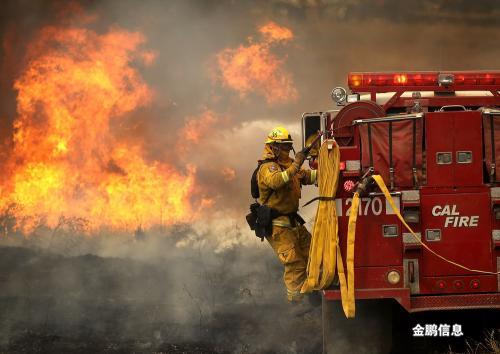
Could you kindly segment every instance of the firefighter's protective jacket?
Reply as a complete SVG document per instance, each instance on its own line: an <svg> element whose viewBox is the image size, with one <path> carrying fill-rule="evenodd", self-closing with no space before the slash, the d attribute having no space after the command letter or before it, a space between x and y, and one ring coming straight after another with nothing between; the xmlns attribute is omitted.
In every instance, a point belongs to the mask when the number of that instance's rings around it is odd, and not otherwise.
<svg viewBox="0 0 500 354"><path fill-rule="evenodd" d="M290 177L285 170L291 166L293 160L289 157L283 161L280 159L276 161L266 162L260 166L257 177L260 195L259 201L262 205L267 199L266 205L282 214L288 214L297 212L301 195L301 185L308 185L316 183L316 170L311 170L301 169ZM273 225L286 226L290 226L289 218L285 216L280 216L273 221ZM262 160L273 159L274 155L268 144L266 144Z"/></svg>

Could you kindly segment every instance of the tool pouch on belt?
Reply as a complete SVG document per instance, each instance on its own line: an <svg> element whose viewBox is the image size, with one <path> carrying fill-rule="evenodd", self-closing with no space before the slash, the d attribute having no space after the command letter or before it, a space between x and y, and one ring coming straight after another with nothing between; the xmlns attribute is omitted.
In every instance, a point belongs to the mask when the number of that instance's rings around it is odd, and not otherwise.
<svg viewBox="0 0 500 354"><path fill-rule="evenodd" d="M304 225L305 223L304 219L297 213L285 214L280 213L276 210L269 207L265 205L260 205L259 203L255 203L250 206L251 213L246 216L246 218L251 230L255 231L256 236L260 238L262 242L264 238L272 235L272 220L280 216L286 216L289 218L291 226L296 228L297 224Z"/></svg>
<svg viewBox="0 0 500 354"><path fill-rule="evenodd" d="M260 238L263 242L264 237L272 235L272 221L274 217L275 211L267 206L265 205L261 205L258 203L254 203L250 205L250 213L246 215L246 219L249 226L251 230L255 231L256 236Z"/></svg>
<svg viewBox="0 0 500 354"><path fill-rule="evenodd" d="M273 209L265 205L261 205L257 211L257 226L255 230L256 236L263 240L264 237L271 236L272 234Z"/></svg>
<svg viewBox="0 0 500 354"><path fill-rule="evenodd" d="M265 205L269 200L274 191L273 189L262 205L256 202L250 205L250 213L246 215L247 222L251 230L255 231L256 236L260 238L263 242L264 237L272 235L272 219L277 216L274 216L276 212L272 209ZM274 159L266 159L259 162L257 167L253 173L251 180L251 196L257 200L260 196L258 185L257 177L260 166L264 163L274 161Z"/></svg>
<svg viewBox="0 0 500 354"><path fill-rule="evenodd" d="M257 226L257 217L258 219L257 211L260 206L260 204L258 203L254 203L250 205L250 213L246 215L246 219L249 226L251 230L255 230Z"/></svg>

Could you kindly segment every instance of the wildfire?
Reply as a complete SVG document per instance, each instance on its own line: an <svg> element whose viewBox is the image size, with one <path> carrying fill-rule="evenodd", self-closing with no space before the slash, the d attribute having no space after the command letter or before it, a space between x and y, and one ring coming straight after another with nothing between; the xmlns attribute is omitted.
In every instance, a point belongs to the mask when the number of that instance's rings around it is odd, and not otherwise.
<svg viewBox="0 0 500 354"><path fill-rule="evenodd" d="M293 32L289 29L285 27L282 27L273 22L270 22L265 25L259 28L259 32L265 36L267 42L282 41L288 41L293 39Z"/></svg>
<svg viewBox="0 0 500 354"><path fill-rule="evenodd" d="M194 212L188 199L195 187L195 168L190 165L184 173L165 163L146 161L142 144L117 136L114 127L119 125L125 115L152 101L153 92L143 81L131 62L140 61L147 65L154 61L155 53L139 50L144 38L140 33L130 32L115 28L102 35L84 28L68 28L46 27L29 47L27 65L14 86L17 91L17 117L14 124L13 149L6 167L0 188L0 210L16 210L15 218L21 228L23 218L36 215L42 216L48 226L55 226L61 216L83 218L89 221L90 227L134 228L138 225L167 224L192 220Z"/></svg>
<svg viewBox="0 0 500 354"><path fill-rule="evenodd" d="M206 110L198 117L189 117L186 121L185 125L181 132L181 139L184 139L192 143L198 143L203 136L207 135L207 131L218 121L216 114L210 110Z"/></svg>
<svg viewBox="0 0 500 354"><path fill-rule="evenodd" d="M221 171L221 173L224 179L224 181L228 182L234 180L236 177L236 171L232 168L228 167L224 167Z"/></svg>
<svg viewBox="0 0 500 354"><path fill-rule="evenodd" d="M274 45L284 45L293 39L293 34L291 30L271 22L259 28L262 37L261 41L255 42L249 37L247 45L241 45L237 48L227 48L220 52L216 57L219 71L217 78L226 86L239 92L242 97L245 97L248 93L253 92L263 95L268 103L279 103L291 101L297 99L298 93L294 86L292 75L284 69L285 58L280 58L271 52Z"/></svg>

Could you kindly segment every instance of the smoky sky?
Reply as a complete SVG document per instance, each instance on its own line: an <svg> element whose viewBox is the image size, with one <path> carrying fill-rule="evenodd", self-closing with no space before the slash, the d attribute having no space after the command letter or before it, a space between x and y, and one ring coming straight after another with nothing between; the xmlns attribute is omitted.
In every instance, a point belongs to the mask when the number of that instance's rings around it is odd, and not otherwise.
<svg viewBox="0 0 500 354"><path fill-rule="evenodd" d="M82 13L63 11L69 3L61 1L3 1L0 10L0 132L4 148L2 154L8 153L9 139L16 114L16 93L13 89L13 82L23 69L26 46L40 28L47 25L67 25L83 16L96 16L95 20L84 26L103 33L113 27L141 32L147 40L143 46L157 54L157 60L151 67L138 68L144 80L156 93L154 103L131 114L130 120L135 128L133 135L145 141L150 160L166 161L182 169L188 164L195 163L199 182L207 195L214 197L216 210L229 210L238 214L246 208L249 200L248 181L256 160L260 157L265 134L276 124L290 126L296 140L300 140L298 128L302 112L323 110L333 107L328 94L334 86L346 86L347 72L354 71L430 70L499 70L500 8L497 1L406 1L388 0L366 1L305 1L295 0L271 1L197 0L149 1L117 0L73 2L83 9ZM273 49L273 53L284 61L284 69L291 74L299 96L294 102L269 103L256 92L243 97L214 79L215 55L225 48L235 48L248 42L248 37L258 38L257 26L272 21L293 31L295 38L286 45ZM202 132L200 144L189 146L184 156L178 156L176 148L182 139L182 128L189 117L197 117L207 108L221 118ZM226 166L236 171L235 178L224 182L220 172Z"/></svg>

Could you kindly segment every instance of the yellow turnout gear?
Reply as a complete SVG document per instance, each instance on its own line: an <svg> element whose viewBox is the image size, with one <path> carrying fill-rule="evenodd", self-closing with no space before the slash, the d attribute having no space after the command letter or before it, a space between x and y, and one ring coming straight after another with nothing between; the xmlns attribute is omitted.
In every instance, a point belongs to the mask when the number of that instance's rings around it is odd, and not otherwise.
<svg viewBox="0 0 500 354"><path fill-rule="evenodd" d="M301 300L303 296L300 292L303 283L306 277L306 272L311 236L305 227L301 225L296 227L285 227L273 225L273 232L271 236L266 238L284 267L284 281L287 291L287 299L290 301L297 301Z"/></svg>
<svg viewBox="0 0 500 354"><path fill-rule="evenodd" d="M260 195L259 201L262 205L267 199L266 205L282 214L288 214L297 212L301 195L301 186L314 184L316 182L317 170L312 170L300 169L294 164L292 159L288 157L287 158L263 163L259 169L257 177ZM289 226L290 224L287 216L281 216L272 221L274 225ZM273 159L274 155L267 143L261 160Z"/></svg>
<svg viewBox="0 0 500 354"><path fill-rule="evenodd" d="M316 183L316 171L301 169L296 165L290 157L275 157L270 146L266 143L262 160L275 159L274 161L264 162L260 167L257 174L257 178L260 196L258 201L262 204L267 200L266 205L282 214L292 214L297 212L301 195L301 186ZM293 216L283 215L273 219L272 236L265 237L284 266L284 281L287 291L287 297L289 301L298 301L304 296L300 292L305 279L311 236L305 227L296 221Z"/></svg>

